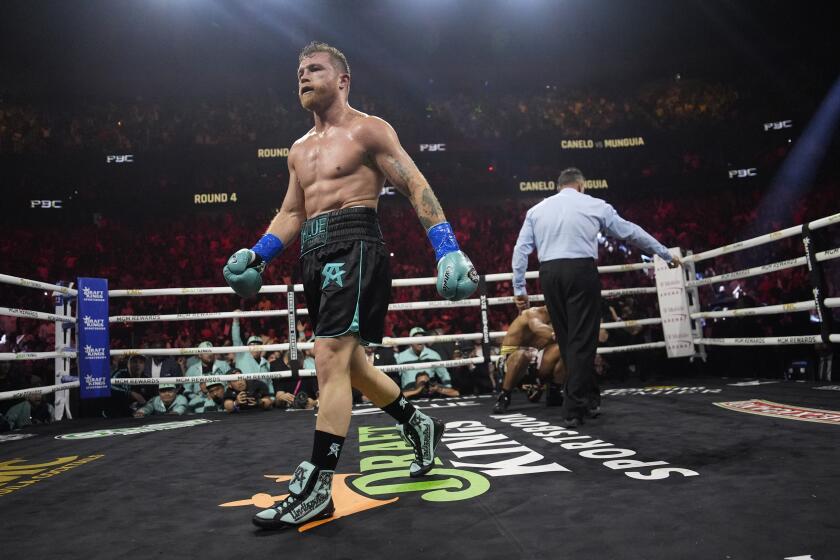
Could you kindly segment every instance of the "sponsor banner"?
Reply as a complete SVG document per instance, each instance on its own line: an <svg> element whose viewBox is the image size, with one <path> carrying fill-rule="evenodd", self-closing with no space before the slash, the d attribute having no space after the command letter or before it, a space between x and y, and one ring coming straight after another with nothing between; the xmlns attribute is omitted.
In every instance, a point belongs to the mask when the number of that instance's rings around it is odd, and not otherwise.
<svg viewBox="0 0 840 560"><path fill-rule="evenodd" d="M177 429L190 427L214 422L214 420L204 419L194 419L194 420L171 422L134 427L125 428L103 429L86 432L66 434L55 436L58 439L78 440L89 439L122 435L132 435Z"/></svg>
<svg viewBox="0 0 840 560"><path fill-rule="evenodd" d="M236 192L230 193L195 193L193 196L193 203L197 205L204 204L217 204L234 203L238 202L238 196Z"/></svg>
<svg viewBox="0 0 840 560"><path fill-rule="evenodd" d="M289 154L290 149L285 147L281 148L257 148L257 158L287 158Z"/></svg>
<svg viewBox="0 0 840 560"><path fill-rule="evenodd" d="M64 200L30 200L30 208L43 209L62 209L64 206Z"/></svg>
<svg viewBox="0 0 840 560"><path fill-rule="evenodd" d="M74 456L60 457L45 463L29 463L22 459L13 459L0 462L0 497L7 495L91 462L105 456L100 454L84 457Z"/></svg>
<svg viewBox="0 0 840 560"><path fill-rule="evenodd" d="M840 425L840 411L821 410L791 405L781 404L763 400L755 399L751 400L713 403L717 406L731 410L765 416L828 424Z"/></svg>
<svg viewBox="0 0 840 560"><path fill-rule="evenodd" d="M26 439L35 436L37 434L21 433L14 433L12 434L0 434L0 443L11 441L16 441Z"/></svg>
<svg viewBox="0 0 840 560"><path fill-rule="evenodd" d="M640 136L634 137L617 138L599 139L567 139L561 140L561 149L566 150L595 149L618 149L645 146L644 138Z"/></svg>
<svg viewBox="0 0 840 560"><path fill-rule="evenodd" d="M430 144L419 144L419 152L442 152L446 151L446 143L432 143Z"/></svg>
<svg viewBox="0 0 840 560"><path fill-rule="evenodd" d="M108 283L106 279L94 278L78 278L77 334L78 348L78 365L80 384L80 395L82 399L105 397L110 396L110 357L108 321Z"/></svg>
<svg viewBox="0 0 840 560"><path fill-rule="evenodd" d="M781 120L783 121L767 122L763 124L763 128L764 132L776 131L788 129L793 128L793 120Z"/></svg>
<svg viewBox="0 0 840 560"><path fill-rule="evenodd" d="M117 164L134 163L134 154L114 154L112 155L106 155L106 163L111 164Z"/></svg>
<svg viewBox="0 0 840 560"><path fill-rule="evenodd" d="M728 171L728 175L729 179L742 179L754 177L758 176L757 169L758 168L752 167L751 168L733 169Z"/></svg>
<svg viewBox="0 0 840 560"><path fill-rule="evenodd" d="M661 312L663 333L668 357L672 358L694 356L693 336L690 318L684 271L682 267L670 268L666 262L657 255L654 259L655 267L655 276L659 306ZM673 256L682 257L681 250L677 248L668 249Z"/></svg>
<svg viewBox="0 0 840 560"><path fill-rule="evenodd" d="M672 475L679 475L685 478L699 476L698 472L688 469L672 466L666 461L644 461L627 458L638 455L635 450L617 447L613 444L573 430L557 426L520 413L500 415L493 415L492 418L552 444L558 444L561 449L577 452L579 456L586 459L603 460L603 466L611 470L621 472L630 479L648 481L668 479ZM478 438L473 445L480 446L494 445L492 437L493 429L490 434L482 433L473 434Z"/></svg>
<svg viewBox="0 0 840 560"><path fill-rule="evenodd" d="M705 394L718 394L723 391L719 388L709 388L702 386L691 387L675 386L652 386L641 388L624 388L606 389L601 392L601 396L618 396L641 395L653 396L666 395Z"/></svg>
<svg viewBox="0 0 840 560"><path fill-rule="evenodd" d="M518 181L518 188L520 192L556 192L556 181L552 180L532 180L530 181ZM584 190L605 189L610 188L607 179L587 179L584 183Z"/></svg>

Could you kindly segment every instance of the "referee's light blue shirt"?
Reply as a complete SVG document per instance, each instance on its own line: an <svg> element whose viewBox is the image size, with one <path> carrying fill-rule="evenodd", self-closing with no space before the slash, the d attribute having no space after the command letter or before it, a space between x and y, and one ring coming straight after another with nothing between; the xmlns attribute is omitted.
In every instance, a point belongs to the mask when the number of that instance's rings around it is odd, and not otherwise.
<svg viewBox="0 0 840 560"><path fill-rule="evenodd" d="M525 279L529 255L536 248L540 262L564 258L591 258L597 260L597 235L600 230L612 237L627 241L645 252L654 253L670 263L672 258L666 247L637 225L620 217L614 208L604 201L579 192L571 188L564 188L557 194L547 198L528 210L513 251L512 263L514 295L523 295L527 293Z"/></svg>

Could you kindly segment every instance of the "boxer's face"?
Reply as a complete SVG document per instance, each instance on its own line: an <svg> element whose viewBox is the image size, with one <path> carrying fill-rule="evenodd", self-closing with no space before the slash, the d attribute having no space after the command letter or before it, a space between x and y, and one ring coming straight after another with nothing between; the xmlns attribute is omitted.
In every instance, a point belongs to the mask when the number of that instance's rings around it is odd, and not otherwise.
<svg viewBox="0 0 840 560"><path fill-rule="evenodd" d="M317 111L327 108L339 96L339 92L349 86L349 75L341 73L335 68L328 53L318 52L303 59L300 63L298 70L299 99L303 108L312 111Z"/></svg>

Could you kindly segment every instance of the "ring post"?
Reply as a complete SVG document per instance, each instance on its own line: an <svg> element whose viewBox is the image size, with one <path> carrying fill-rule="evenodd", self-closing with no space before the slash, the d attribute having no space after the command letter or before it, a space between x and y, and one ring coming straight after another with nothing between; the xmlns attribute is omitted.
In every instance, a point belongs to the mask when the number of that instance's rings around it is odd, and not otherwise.
<svg viewBox="0 0 840 560"><path fill-rule="evenodd" d="M489 330L488 307L487 291L485 275L481 275L479 278L479 283L478 288L480 296L480 304L482 328L482 337L481 342L482 348L482 352L484 359L484 363L488 365L489 369L490 359L490 341Z"/></svg>
<svg viewBox="0 0 840 560"><path fill-rule="evenodd" d="M693 314L701 312L701 305L700 301L699 290L697 286L692 286L687 289L687 293L689 302L689 317ZM694 339L703 339L702 319L696 319L692 321L692 331ZM695 346L695 352L690 361L699 358L705 363L707 359L705 345L700 344ZM692 280L696 278L696 269L695 262L690 259L686 259L689 261L684 264L688 279ZM693 253L690 249L685 252L690 257Z"/></svg>
<svg viewBox="0 0 840 560"><path fill-rule="evenodd" d="M288 286L287 297L288 320L289 334L289 366L292 373L292 379L296 381L299 377L300 364L298 357L296 318L296 308L294 286Z"/></svg>
<svg viewBox="0 0 840 560"><path fill-rule="evenodd" d="M55 352L62 352L72 348L72 330L75 326L75 323L55 321ZM69 390L55 391L54 402L53 421L60 421L65 417L73 419L69 405ZM72 301L75 297L54 290L55 315L72 316ZM55 357L54 384L61 384L64 376L70 375L70 361L68 357ZM73 283L60 281L57 285L71 287Z"/></svg>
<svg viewBox="0 0 840 560"><path fill-rule="evenodd" d="M826 285L822 267L816 257L817 247L815 247L815 239L807 221L802 225L802 242L804 247L809 273L809 280L815 303L815 310L820 323L822 341L826 344L831 344L830 338L833 328L833 319L832 314L825 305L824 299L826 291Z"/></svg>

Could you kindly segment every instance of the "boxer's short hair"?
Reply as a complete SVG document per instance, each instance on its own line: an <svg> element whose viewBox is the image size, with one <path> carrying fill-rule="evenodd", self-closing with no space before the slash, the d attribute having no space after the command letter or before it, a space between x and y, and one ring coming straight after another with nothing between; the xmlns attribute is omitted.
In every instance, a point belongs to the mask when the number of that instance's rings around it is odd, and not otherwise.
<svg viewBox="0 0 840 560"><path fill-rule="evenodd" d="M580 169L573 167L563 169L558 178L557 185L558 187L575 183L585 183L585 178Z"/></svg>
<svg viewBox="0 0 840 560"><path fill-rule="evenodd" d="M329 54L335 67L340 71L349 75L351 74L349 64L344 54L338 49L326 43L314 41L303 48L299 55L299 63L305 58L319 52L323 52Z"/></svg>

